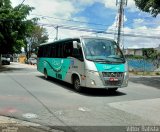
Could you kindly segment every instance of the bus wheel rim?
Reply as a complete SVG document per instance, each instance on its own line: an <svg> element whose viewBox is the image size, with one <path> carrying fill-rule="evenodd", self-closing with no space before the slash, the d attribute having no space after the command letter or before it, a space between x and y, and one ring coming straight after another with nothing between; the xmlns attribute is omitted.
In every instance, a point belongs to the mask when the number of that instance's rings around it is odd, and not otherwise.
<svg viewBox="0 0 160 132"><path fill-rule="evenodd" d="M45 78L49 78L48 77L46 70L44 74Z"/></svg>
<svg viewBox="0 0 160 132"><path fill-rule="evenodd" d="M75 89L79 89L80 87L80 83L78 79L76 79L75 82Z"/></svg>

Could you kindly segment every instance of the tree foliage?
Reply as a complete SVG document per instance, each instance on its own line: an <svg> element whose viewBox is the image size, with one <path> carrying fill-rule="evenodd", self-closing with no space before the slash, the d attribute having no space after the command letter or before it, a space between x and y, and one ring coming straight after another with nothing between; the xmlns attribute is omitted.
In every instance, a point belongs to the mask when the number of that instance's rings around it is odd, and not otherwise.
<svg viewBox="0 0 160 132"><path fill-rule="evenodd" d="M33 26L28 37L26 38L27 42L27 46L26 46L25 50L27 53L27 57L31 56L32 53L36 53L37 55L38 46L42 43L43 43L47 42L48 38L48 35L46 29L36 24L36 25Z"/></svg>
<svg viewBox="0 0 160 132"><path fill-rule="evenodd" d="M158 68L160 64L160 53L156 50L153 48L146 48L148 49L143 49L143 57L144 55L145 59L148 59L154 62L152 63Z"/></svg>
<svg viewBox="0 0 160 132"><path fill-rule="evenodd" d="M135 0L135 3L137 7L141 10L145 12L149 12L152 16L156 17L160 12L160 0Z"/></svg>
<svg viewBox="0 0 160 132"><path fill-rule="evenodd" d="M31 48L34 49L42 43L43 43L47 42L48 38L48 36L45 28L41 27L42 26L35 25L32 29L32 30L28 38L27 39L31 45Z"/></svg>
<svg viewBox="0 0 160 132"><path fill-rule="evenodd" d="M29 6L30 5L19 5L13 8L11 5L11 4L10 0L0 0L0 54L7 53L18 53L21 51L21 47L25 46L26 41L25 40L26 37L29 36L30 33L34 24L35 24L36 20L35 18L30 20L28 20L26 19L29 14L34 8Z"/></svg>

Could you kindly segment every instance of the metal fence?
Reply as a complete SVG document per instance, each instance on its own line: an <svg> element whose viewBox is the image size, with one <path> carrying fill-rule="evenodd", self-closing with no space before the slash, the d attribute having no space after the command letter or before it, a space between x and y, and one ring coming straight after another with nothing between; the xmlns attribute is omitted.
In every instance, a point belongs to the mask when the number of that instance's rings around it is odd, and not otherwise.
<svg viewBox="0 0 160 132"><path fill-rule="evenodd" d="M160 71L159 68L160 70L159 66L160 68L160 60L156 59L157 60L152 60L138 59L127 59L129 67L129 71L134 71L132 72L136 71L145 72L149 72Z"/></svg>

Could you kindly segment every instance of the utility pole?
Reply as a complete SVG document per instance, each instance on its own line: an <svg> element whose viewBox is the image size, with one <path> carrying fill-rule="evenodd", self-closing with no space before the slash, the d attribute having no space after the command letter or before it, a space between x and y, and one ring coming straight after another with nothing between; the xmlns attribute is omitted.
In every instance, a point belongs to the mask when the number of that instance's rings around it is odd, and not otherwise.
<svg viewBox="0 0 160 132"><path fill-rule="evenodd" d="M120 6L119 7L118 12L118 33L117 40L117 44L120 45L121 39L121 32L123 23L124 11L124 6L127 5L127 1L129 0L116 0L116 5Z"/></svg>
<svg viewBox="0 0 160 132"><path fill-rule="evenodd" d="M59 26L58 25L55 27L56 31L56 35L55 40L58 40L58 30Z"/></svg>

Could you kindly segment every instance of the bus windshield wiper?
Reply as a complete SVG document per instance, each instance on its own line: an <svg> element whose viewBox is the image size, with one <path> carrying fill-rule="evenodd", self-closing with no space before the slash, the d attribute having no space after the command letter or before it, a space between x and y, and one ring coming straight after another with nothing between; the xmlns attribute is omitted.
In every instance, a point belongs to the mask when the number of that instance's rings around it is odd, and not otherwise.
<svg viewBox="0 0 160 132"><path fill-rule="evenodd" d="M105 59L100 58L96 58L94 59L93 60L93 61L98 62L103 62L112 63L112 61Z"/></svg>
<svg viewBox="0 0 160 132"><path fill-rule="evenodd" d="M120 57L112 56L108 56L107 58L119 59L120 60L124 62L125 62L125 59Z"/></svg>

